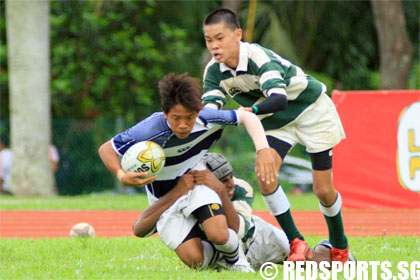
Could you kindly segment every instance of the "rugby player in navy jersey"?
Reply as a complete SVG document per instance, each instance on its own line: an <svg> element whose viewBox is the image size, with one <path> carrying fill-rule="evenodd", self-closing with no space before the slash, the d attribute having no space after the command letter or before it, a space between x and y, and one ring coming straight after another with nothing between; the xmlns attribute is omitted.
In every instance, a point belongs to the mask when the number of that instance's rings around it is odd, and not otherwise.
<svg viewBox="0 0 420 280"><path fill-rule="evenodd" d="M155 113L103 144L99 149L99 154L104 164L123 184L140 188L146 186L149 203L152 205L178 184L182 184L185 194L178 198L160 217L155 226L161 239L169 249L174 250L183 262L191 267L198 268L206 264L203 253L203 246L199 233L198 226L202 227L207 237L214 245L217 250L223 254L228 263L232 264L232 269L247 272L253 271L250 267L239 245L239 240L235 230L229 229L220 198L215 191L204 185L196 184L192 175L187 172L194 170L206 170L202 159L211 145L221 136L224 126L229 125L243 125L252 139L256 150L255 170L259 180L272 182L277 181L275 162L268 145L261 122L256 115L245 111L215 110L210 108L202 109L201 96L201 91L198 80L191 77L186 74L169 74L160 81L158 86L161 99L162 112ZM165 152L166 158L165 165L157 177L143 178L144 173L123 172L119 158L135 143L146 140L150 140L160 145Z"/></svg>

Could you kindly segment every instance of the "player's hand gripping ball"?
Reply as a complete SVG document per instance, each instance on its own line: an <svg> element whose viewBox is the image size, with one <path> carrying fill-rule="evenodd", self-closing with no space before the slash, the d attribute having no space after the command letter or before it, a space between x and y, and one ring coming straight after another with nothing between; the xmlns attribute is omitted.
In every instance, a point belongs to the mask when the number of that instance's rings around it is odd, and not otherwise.
<svg viewBox="0 0 420 280"><path fill-rule="evenodd" d="M128 149L123 156L121 162L122 169L126 172L148 172L148 174L143 178L147 178L158 174L165 164L165 154L161 146L151 141L143 141L135 144Z"/></svg>
<svg viewBox="0 0 420 280"><path fill-rule="evenodd" d="M70 237L95 237L95 231L93 227L90 224L86 223L79 223L75 225L74 225L71 230L70 233Z"/></svg>

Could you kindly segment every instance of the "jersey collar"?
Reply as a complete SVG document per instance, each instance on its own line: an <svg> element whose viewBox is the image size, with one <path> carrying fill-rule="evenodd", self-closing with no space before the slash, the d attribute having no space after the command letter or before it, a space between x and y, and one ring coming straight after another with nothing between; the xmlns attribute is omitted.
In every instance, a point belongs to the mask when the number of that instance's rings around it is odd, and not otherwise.
<svg viewBox="0 0 420 280"><path fill-rule="evenodd" d="M245 43L241 41L240 40L240 45L239 62L237 67L236 70L232 69L228 66L226 64L222 63L219 64L219 68L221 72L231 71L238 72L245 72L247 71L248 61L248 50Z"/></svg>

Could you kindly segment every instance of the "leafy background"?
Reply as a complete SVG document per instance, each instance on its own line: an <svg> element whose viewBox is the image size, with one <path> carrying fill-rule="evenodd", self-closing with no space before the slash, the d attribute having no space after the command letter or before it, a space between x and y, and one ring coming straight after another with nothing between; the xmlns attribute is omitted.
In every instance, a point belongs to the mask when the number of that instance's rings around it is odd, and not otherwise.
<svg viewBox="0 0 420 280"><path fill-rule="evenodd" d="M222 1L159 1L155 0L139 1L67 1L51 1L50 22L51 66L51 106L53 122L53 142L59 150L61 159L57 180L60 193L74 194L114 188L113 178L104 168L97 155L97 148L116 133L160 109L159 96L156 89L158 81L169 72L187 73L201 80L203 64L208 58L202 34L202 21L208 12L222 5ZM330 93L333 89L354 90L377 89L379 84L379 55L370 1L258 1L253 41L272 49L293 62L326 84ZM222 151L232 162L239 175L247 179L253 172L252 144L244 130L228 131L213 150ZM9 104L5 2L0 0L0 133L9 134ZM418 1L402 1L409 35L415 51L413 67L408 88L420 88L419 39L419 11L420 5ZM248 13L248 1L241 1L240 18L244 29ZM299 146L291 153L300 157L309 158L303 148ZM236 108L233 103L229 102L226 108ZM255 178L250 178L251 182L255 183Z"/></svg>

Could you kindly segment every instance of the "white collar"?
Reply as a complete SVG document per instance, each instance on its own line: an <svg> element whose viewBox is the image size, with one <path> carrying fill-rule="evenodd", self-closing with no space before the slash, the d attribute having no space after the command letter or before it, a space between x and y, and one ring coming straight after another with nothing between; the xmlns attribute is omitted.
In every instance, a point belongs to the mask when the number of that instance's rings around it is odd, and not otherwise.
<svg viewBox="0 0 420 280"><path fill-rule="evenodd" d="M239 56L239 60L238 65L236 68L236 70L232 69L228 66L226 64L222 63L219 64L219 68L221 72L232 71L238 72L239 71L245 72L247 71L248 59L248 50L245 42L240 41Z"/></svg>

